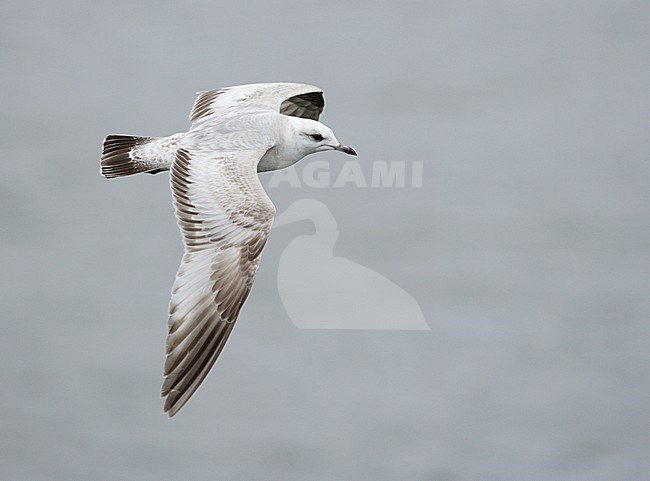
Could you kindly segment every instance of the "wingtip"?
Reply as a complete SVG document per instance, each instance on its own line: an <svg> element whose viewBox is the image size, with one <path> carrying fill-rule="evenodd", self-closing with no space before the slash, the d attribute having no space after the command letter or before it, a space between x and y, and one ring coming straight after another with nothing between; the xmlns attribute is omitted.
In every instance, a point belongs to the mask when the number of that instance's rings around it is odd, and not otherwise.
<svg viewBox="0 0 650 481"><path fill-rule="evenodd" d="M163 409L163 411L167 416L170 419L174 417L187 402L178 403L177 400L172 401L170 397L166 397Z"/></svg>

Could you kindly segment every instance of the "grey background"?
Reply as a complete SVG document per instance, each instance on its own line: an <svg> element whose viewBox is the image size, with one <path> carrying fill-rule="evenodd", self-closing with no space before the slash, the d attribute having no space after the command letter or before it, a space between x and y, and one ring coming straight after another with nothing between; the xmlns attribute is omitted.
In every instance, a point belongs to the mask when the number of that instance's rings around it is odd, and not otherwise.
<svg viewBox="0 0 650 481"><path fill-rule="evenodd" d="M650 9L646 1L584 1L262 2L1 2L1 211L2 289L0 478L44 480L264 479L589 480L647 479L649 468L650 255L648 133L650 122ZM107 181L98 175L101 138L110 132L163 135L185 130L195 91L241 83L282 80L314 83L325 89L328 103L323 120L360 153L358 161L424 160L424 186L419 189L273 189L269 193L280 212L299 197L314 197L326 203L338 221L340 235L335 253L379 271L418 299L432 331L298 331L284 311L276 289L277 260L289 240L312 229L307 221L289 226L271 236L253 292L220 361L196 396L172 422L162 414L159 396L168 295L182 250L171 206L166 174ZM342 162L344 156L326 153L313 158Z"/></svg>

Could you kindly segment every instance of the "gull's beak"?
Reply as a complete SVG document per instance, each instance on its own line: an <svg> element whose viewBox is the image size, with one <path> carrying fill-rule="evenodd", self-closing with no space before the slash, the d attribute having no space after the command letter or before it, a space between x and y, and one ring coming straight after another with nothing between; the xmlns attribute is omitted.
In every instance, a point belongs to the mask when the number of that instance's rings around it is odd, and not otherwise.
<svg viewBox="0 0 650 481"><path fill-rule="evenodd" d="M334 150L340 151L345 153L349 155L357 156L357 154L355 150L351 147L340 144L338 146L334 147L333 146Z"/></svg>

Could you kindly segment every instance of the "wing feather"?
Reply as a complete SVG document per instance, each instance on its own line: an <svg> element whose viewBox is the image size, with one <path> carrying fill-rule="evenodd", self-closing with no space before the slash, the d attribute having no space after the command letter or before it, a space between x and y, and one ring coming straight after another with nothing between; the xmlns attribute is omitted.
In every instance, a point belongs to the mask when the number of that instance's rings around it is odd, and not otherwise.
<svg viewBox="0 0 650 481"><path fill-rule="evenodd" d="M275 111L285 115L317 120L324 109L324 97L321 89L313 85L290 83L268 83L266 84L253 84L222 88L203 92L199 92L190 114L190 120L193 124L220 114L220 111L235 107L256 106L268 107Z"/></svg>
<svg viewBox="0 0 650 481"><path fill-rule="evenodd" d="M257 162L264 153L263 149L209 155L202 152L179 149L171 169L171 185L177 219L184 238L185 252L173 287L170 301L164 377L161 394L165 399L164 409L170 417L176 414L190 398L205 378L225 345L240 311L251 289L261 256L276 210L259 182L256 171Z"/></svg>

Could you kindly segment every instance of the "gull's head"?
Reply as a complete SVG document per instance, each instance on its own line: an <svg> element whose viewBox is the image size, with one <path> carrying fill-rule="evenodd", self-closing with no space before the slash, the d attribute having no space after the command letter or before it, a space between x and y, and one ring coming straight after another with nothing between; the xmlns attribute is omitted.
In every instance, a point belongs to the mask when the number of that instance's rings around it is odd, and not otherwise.
<svg viewBox="0 0 650 481"><path fill-rule="evenodd" d="M293 140L297 149L305 156L317 152L332 150L340 151L350 155L357 155L354 149L339 142L331 129L320 122L308 119L295 118L293 124Z"/></svg>

